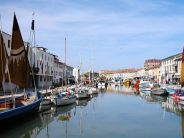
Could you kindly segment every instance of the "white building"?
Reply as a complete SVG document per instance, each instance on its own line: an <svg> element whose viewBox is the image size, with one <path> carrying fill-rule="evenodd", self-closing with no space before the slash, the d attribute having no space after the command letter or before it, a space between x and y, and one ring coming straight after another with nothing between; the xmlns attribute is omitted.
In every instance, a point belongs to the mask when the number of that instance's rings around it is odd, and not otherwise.
<svg viewBox="0 0 184 138"><path fill-rule="evenodd" d="M25 42L25 46L28 48L29 46L28 53L28 58L32 69L35 73L35 83L38 88L47 88L51 86L53 82L57 83L61 83L63 79L64 82L66 77L67 83L73 82L75 81L73 75L73 67L66 65L66 67L65 68L64 63L60 62L59 59L56 58L57 56L47 52L47 49L43 47L30 47L29 43ZM8 55L10 55L11 39L11 35L8 34L4 32L2 33L5 45ZM34 82L32 80L31 84L32 88L34 86ZM65 72L66 69L66 74Z"/></svg>
<svg viewBox="0 0 184 138"><path fill-rule="evenodd" d="M54 83L63 83L63 79L64 77L63 78L64 74L64 64L60 61L59 60L55 55L54 62Z"/></svg>
<svg viewBox="0 0 184 138"><path fill-rule="evenodd" d="M138 69L136 73L136 77L145 77L146 76L146 72L144 68L140 69Z"/></svg>
<svg viewBox="0 0 184 138"><path fill-rule="evenodd" d="M48 53L46 48L42 47L29 47L29 61L32 68L35 73L35 82L37 87L41 88L45 88L51 86L53 82L54 70L54 55L50 53Z"/></svg>
<svg viewBox="0 0 184 138"><path fill-rule="evenodd" d="M80 79L79 76L80 78L80 70L77 68L73 68L73 75L76 83L78 83Z"/></svg>
<svg viewBox="0 0 184 138"><path fill-rule="evenodd" d="M161 83L164 83L171 82L175 83L175 81L179 81L180 80L181 72L181 58L182 54L180 53L172 56L170 56L164 59L162 59L161 67L160 69Z"/></svg>
<svg viewBox="0 0 184 138"><path fill-rule="evenodd" d="M2 34L4 42L7 52L8 55L10 55L10 51L11 41L11 35L8 34L4 32L2 32Z"/></svg>

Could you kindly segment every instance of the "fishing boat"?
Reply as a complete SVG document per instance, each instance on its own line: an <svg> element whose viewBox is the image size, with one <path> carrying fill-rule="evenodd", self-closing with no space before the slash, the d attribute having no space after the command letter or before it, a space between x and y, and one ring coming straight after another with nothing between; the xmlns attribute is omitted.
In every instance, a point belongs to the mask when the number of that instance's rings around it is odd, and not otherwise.
<svg viewBox="0 0 184 138"><path fill-rule="evenodd" d="M17 19L15 14L14 14L11 45L10 56L8 57L4 43L4 41L2 35L2 31L0 34L0 50L1 56L0 65L2 65L0 71L0 81L3 87L5 80L10 82L10 84L13 83L20 87L25 88L29 88L29 84L30 79L31 69L27 55L27 52L22 38ZM29 96L26 98L18 100L15 99L13 90L11 90L12 100L8 107L6 107L6 103L4 108L1 107L0 118L0 122L9 122L18 118L18 117L25 116L30 114L35 113L38 111L42 98L40 94L35 90L34 94Z"/></svg>
<svg viewBox="0 0 184 138"><path fill-rule="evenodd" d="M139 90L142 91L151 91L152 85L150 82L151 81L147 81L141 80L139 84Z"/></svg>
<svg viewBox="0 0 184 138"><path fill-rule="evenodd" d="M76 95L75 97L74 93L72 89L67 89L64 91L62 90L57 94L53 96L52 97L51 101L55 104L53 105L59 106L68 105L74 103L75 103L76 99ZM65 81L65 85L67 85L67 79L66 74L67 76L66 67L66 37L65 40L65 62L64 67Z"/></svg>
<svg viewBox="0 0 184 138"><path fill-rule="evenodd" d="M12 102L12 95L7 95L3 96L0 96L0 104L7 102ZM25 94L24 96L24 93L19 93L21 94L14 94L15 99L20 99L24 98Z"/></svg>
<svg viewBox="0 0 184 138"><path fill-rule="evenodd" d="M81 89L77 90L76 94L75 94L77 99L82 99L91 97L90 96L90 95L88 91L89 90L84 89Z"/></svg>
<svg viewBox="0 0 184 138"><path fill-rule="evenodd" d="M167 95L168 94L165 89L158 88L155 88L151 89L151 94L156 95Z"/></svg>
<svg viewBox="0 0 184 138"><path fill-rule="evenodd" d="M97 85L98 88L101 89L105 89L107 86L106 82L102 80L100 80Z"/></svg>
<svg viewBox="0 0 184 138"><path fill-rule="evenodd" d="M87 92L91 95L96 94L98 94L98 90L96 88L92 87L88 88L89 90L88 91L90 92Z"/></svg>
<svg viewBox="0 0 184 138"><path fill-rule="evenodd" d="M123 81L123 85L127 86L125 87L130 87L131 85L131 80L130 79L126 79Z"/></svg>
<svg viewBox="0 0 184 138"><path fill-rule="evenodd" d="M52 103L53 101L54 105L58 106L62 106L72 104L76 102L76 97L72 94L71 94L68 92L62 92L58 93L55 97L52 98Z"/></svg>

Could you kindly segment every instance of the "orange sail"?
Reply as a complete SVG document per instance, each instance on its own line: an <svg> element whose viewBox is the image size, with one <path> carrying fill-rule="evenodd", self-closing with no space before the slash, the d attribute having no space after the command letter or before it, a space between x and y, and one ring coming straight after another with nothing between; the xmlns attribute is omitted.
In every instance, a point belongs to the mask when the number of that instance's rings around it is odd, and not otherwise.
<svg viewBox="0 0 184 138"><path fill-rule="evenodd" d="M181 87L183 87L184 85L184 47L183 49L182 58L181 71Z"/></svg>
<svg viewBox="0 0 184 138"><path fill-rule="evenodd" d="M4 44L2 33L0 33L0 84L4 83L3 82L3 77L5 74L3 73L5 73L6 59L6 50Z"/></svg>
<svg viewBox="0 0 184 138"><path fill-rule="evenodd" d="M21 87L25 88L29 87L30 73L30 66L28 60L27 53L24 44L19 27L16 16L15 17L15 13L14 15L13 28L12 33L12 37L11 50L10 54L9 69L11 81L17 85Z"/></svg>

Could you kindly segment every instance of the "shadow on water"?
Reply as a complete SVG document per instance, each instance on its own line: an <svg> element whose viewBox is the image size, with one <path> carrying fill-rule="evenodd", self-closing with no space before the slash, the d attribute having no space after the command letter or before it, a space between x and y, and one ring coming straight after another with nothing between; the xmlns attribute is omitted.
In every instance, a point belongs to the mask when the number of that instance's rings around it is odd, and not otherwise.
<svg viewBox="0 0 184 138"><path fill-rule="evenodd" d="M76 104L70 104L72 105L58 107L52 107L52 111L55 117L56 117L61 114L65 113L72 110L74 108L76 108Z"/></svg>
<svg viewBox="0 0 184 138"><path fill-rule="evenodd" d="M150 93L144 92L140 92L140 96L145 102L152 103L158 103L162 104L162 102L166 102L167 98L167 96L163 96L153 95Z"/></svg>
<svg viewBox="0 0 184 138"><path fill-rule="evenodd" d="M87 105L90 100L90 98L86 98L88 99L84 99L76 100L76 105L80 107L82 107L87 106Z"/></svg>
<svg viewBox="0 0 184 138"><path fill-rule="evenodd" d="M54 118L58 118L61 114L64 114L70 111L77 106L75 105L77 104L72 104L72 105L61 107L52 107L48 110L35 114L30 114L30 115L25 117L21 117L20 119L13 121L9 124L1 124L0 129L1 127L1 130L0 137L5 138L5 137L9 138L18 137L24 138L35 137L45 128L49 126L47 125L50 124L53 120L54 122ZM47 107L46 107L47 109L49 108Z"/></svg>
<svg viewBox="0 0 184 138"><path fill-rule="evenodd" d="M35 114L31 115L28 115L30 116L23 117L18 120L10 122L12 123L10 124L1 124L1 130L0 137L4 138L5 137L13 138L14 137L31 137L31 135L36 134L38 134L40 129L42 126L42 120L40 116L40 114Z"/></svg>

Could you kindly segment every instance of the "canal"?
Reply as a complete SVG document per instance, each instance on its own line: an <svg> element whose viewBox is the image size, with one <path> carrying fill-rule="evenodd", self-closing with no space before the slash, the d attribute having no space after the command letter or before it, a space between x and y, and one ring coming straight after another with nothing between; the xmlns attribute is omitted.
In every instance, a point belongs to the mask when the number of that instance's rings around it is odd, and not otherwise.
<svg viewBox="0 0 184 138"><path fill-rule="evenodd" d="M123 137L124 138L136 138L134 137L142 138L165 138L163 137L172 138L182 138L184 135L184 112L182 112L182 108L180 105L173 103L173 101L167 97L153 96L152 95L143 93L137 94L133 92L132 88L126 88L119 86L115 87L108 87L106 91L102 91L97 95L90 99L78 101L77 100L75 104L63 107L58 107L58 108L49 106L45 107L45 111L22 122L18 125L12 125L12 127L0 133L0 137L5 138L5 137L14 138L36 138L57 138L61 137L72 138L76 137L79 138L83 137L94 138L94 137L117 138Z"/></svg>

